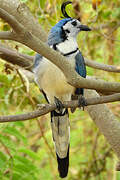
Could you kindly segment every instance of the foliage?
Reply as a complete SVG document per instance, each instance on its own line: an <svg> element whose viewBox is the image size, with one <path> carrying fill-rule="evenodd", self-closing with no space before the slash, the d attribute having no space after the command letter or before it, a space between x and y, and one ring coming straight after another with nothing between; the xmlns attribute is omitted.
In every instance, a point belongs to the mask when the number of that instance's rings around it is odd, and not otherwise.
<svg viewBox="0 0 120 180"><path fill-rule="evenodd" d="M0 125L0 180L37 180L41 179L46 180L50 180L58 178L57 166L54 154L54 145L53 145L50 127L50 119L48 115L33 120L24 122L5 123ZM79 110L78 110L73 114L70 113L71 128L71 140L70 163L70 170L67 180L76 180L80 179L84 180L97 180L104 179L115 180L120 180L120 174L115 172L116 160L109 146L92 121L87 113ZM78 38L78 42L84 56L102 63L119 65L119 55L120 51L119 47L120 39L120 31L118 27L120 15L120 1L116 0L109 1L109 0L104 1L96 0L91 1L89 0L81 0L79 4L77 0L73 0L75 5L73 10L72 6L67 9L72 16L80 19L85 24L89 24L89 26L98 29L88 34L81 32ZM45 102L37 87L33 84L29 84L31 85L28 93L18 73L17 68L13 68L10 72L5 72L5 62L0 61L0 115L17 114L28 112L35 109L38 103ZM60 6L63 0L58 1L50 0L19 0L23 3L26 3L29 7L31 11L38 19L43 28L48 32L53 25L60 20ZM103 79L110 80L119 81L119 76L113 73L104 72L89 68L87 67L88 75L93 75ZM2 40L2 43L5 43L12 47L17 48L19 52L25 53L33 56L35 53L29 49L18 43ZM115 103L109 105L109 106L120 120L119 104ZM0 30L8 30L9 28L8 24L0 20ZM107 28L102 28L104 24L107 24ZM79 6L80 11L76 11Z"/></svg>

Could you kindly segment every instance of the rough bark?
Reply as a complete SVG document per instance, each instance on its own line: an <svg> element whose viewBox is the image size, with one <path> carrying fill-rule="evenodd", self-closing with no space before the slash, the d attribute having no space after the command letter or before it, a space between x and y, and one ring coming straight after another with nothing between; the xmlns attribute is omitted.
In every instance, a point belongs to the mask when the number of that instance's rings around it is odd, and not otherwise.
<svg viewBox="0 0 120 180"><path fill-rule="evenodd" d="M11 15L15 17L18 22L20 23L26 28L33 34L37 37L41 39L42 41L46 42L47 38L45 31L44 31L38 22L36 18L34 18L28 7L23 3L22 3L18 0L0 0L0 8L5 10L6 11Z"/></svg>
<svg viewBox="0 0 120 180"><path fill-rule="evenodd" d="M112 148L116 153L119 158L120 158L120 124L117 120L114 115L111 111L107 106L108 105L97 104L99 105L94 105L86 107L87 110L92 119L100 130L100 131L105 137L111 146ZM96 91L92 90L85 90L85 96L86 98L99 97L98 93Z"/></svg>

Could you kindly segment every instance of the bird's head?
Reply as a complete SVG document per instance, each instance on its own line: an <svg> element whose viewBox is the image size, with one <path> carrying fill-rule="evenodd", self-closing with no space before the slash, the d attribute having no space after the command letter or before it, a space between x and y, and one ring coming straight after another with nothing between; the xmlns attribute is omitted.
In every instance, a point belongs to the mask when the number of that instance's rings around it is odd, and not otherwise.
<svg viewBox="0 0 120 180"><path fill-rule="evenodd" d="M81 22L79 20L71 18L70 20L65 23L62 27L64 32L65 32L66 36L71 37L76 37L79 32L82 31L90 31L91 30L88 26L81 24Z"/></svg>
<svg viewBox="0 0 120 180"><path fill-rule="evenodd" d="M78 20L70 17L67 13L65 9L66 5L73 3L70 1L66 1L68 2L63 3L61 7L61 10L64 17L65 18L61 20L51 29L48 39L48 44L53 45L51 44L55 44L53 42L59 43L63 41L64 41L70 37L71 37L75 38L80 31L89 31L91 30L88 26L81 24L82 23Z"/></svg>

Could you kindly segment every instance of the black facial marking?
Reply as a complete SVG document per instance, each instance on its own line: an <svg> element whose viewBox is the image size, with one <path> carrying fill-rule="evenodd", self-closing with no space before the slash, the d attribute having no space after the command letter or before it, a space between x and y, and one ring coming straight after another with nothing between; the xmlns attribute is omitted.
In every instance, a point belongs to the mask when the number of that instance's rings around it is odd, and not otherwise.
<svg viewBox="0 0 120 180"><path fill-rule="evenodd" d="M64 27L61 27L62 31L61 37L63 40L63 41L67 40L67 36L64 29L62 28Z"/></svg>
<svg viewBox="0 0 120 180"><path fill-rule="evenodd" d="M71 24L74 26L78 25L77 24L76 20L75 22L74 20Z"/></svg>
<svg viewBox="0 0 120 180"><path fill-rule="evenodd" d="M56 50L57 50L57 49L56 45L58 44L53 44L53 49Z"/></svg>
<svg viewBox="0 0 120 180"><path fill-rule="evenodd" d="M65 32L69 33L71 32L67 29L66 31L65 29Z"/></svg>

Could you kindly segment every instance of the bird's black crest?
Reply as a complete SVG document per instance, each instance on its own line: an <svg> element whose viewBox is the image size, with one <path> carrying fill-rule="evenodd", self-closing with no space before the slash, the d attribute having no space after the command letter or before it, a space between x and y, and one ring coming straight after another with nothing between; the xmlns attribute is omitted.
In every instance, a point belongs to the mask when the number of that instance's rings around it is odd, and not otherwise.
<svg viewBox="0 0 120 180"><path fill-rule="evenodd" d="M63 3L61 7L61 11L64 17L67 18L71 18L67 13L65 9L67 5L73 3L71 1L67 1Z"/></svg>

